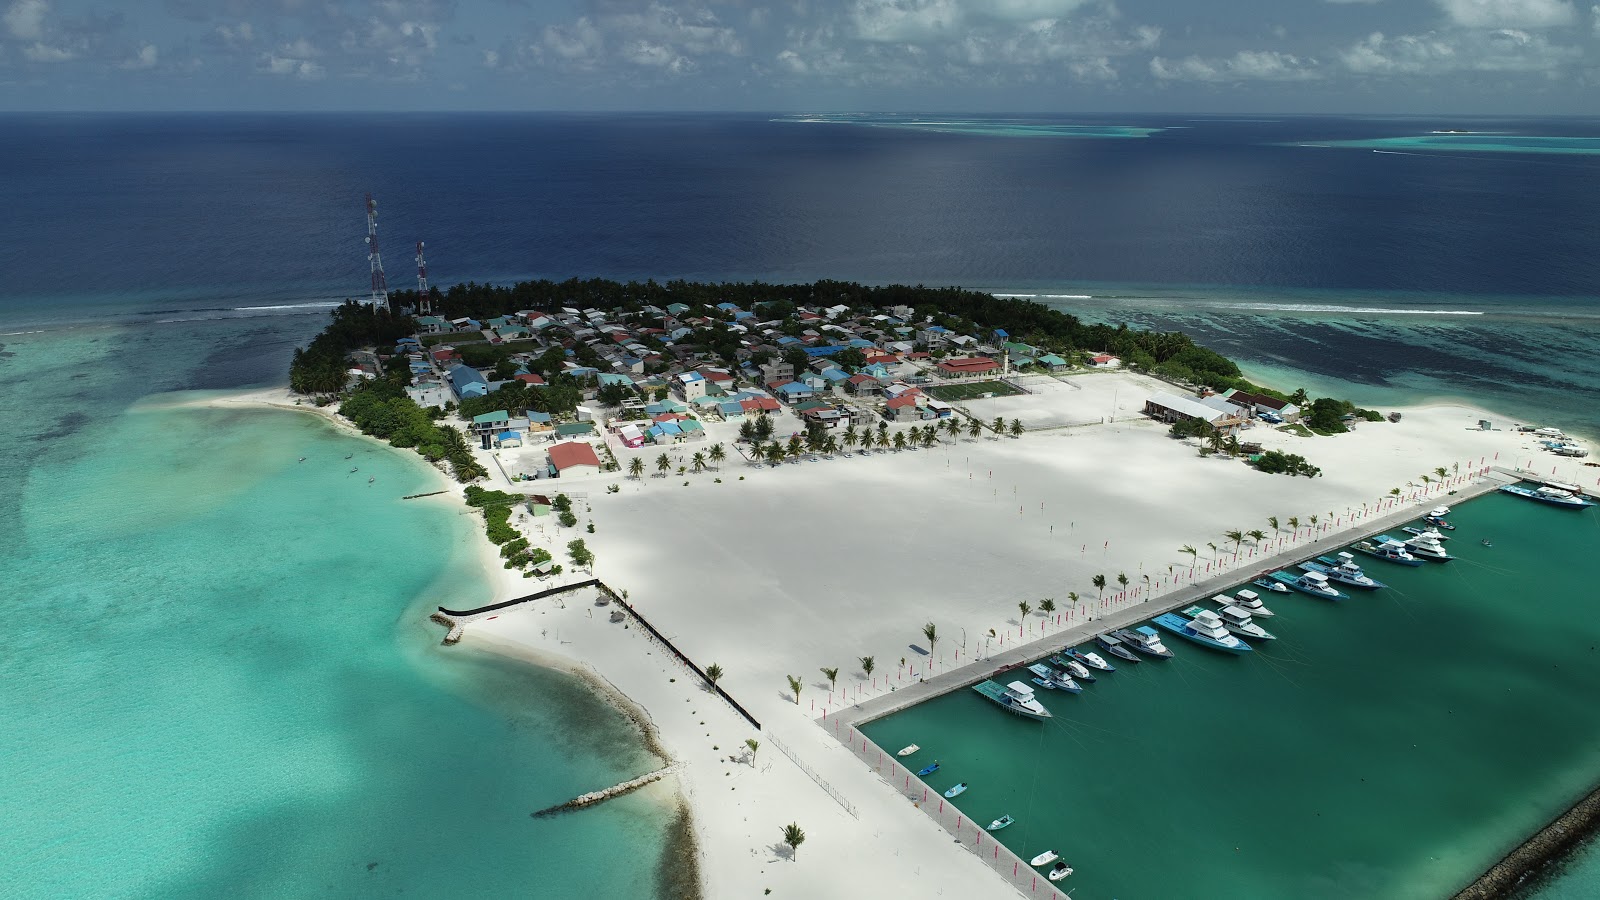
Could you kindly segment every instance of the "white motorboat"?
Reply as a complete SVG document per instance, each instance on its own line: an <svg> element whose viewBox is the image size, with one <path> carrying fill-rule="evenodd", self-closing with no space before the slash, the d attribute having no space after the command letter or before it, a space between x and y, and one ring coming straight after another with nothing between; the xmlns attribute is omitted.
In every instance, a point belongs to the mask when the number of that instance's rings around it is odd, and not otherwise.
<svg viewBox="0 0 1600 900"><path fill-rule="evenodd" d="M1013 681L1003 687L995 682L986 680L973 687L974 690L1007 710L1023 717L1039 720L1051 718L1052 714L1035 698L1033 689L1020 681Z"/></svg>
<svg viewBox="0 0 1600 900"><path fill-rule="evenodd" d="M1035 866L1044 866L1056 861L1060 858L1053 850L1048 850L1034 857L1030 861L1030 865Z"/></svg>
<svg viewBox="0 0 1600 900"><path fill-rule="evenodd" d="M1251 614L1245 610L1235 606L1226 606L1219 610L1218 614L1225 629L1234 634L1248 638L1262 640L1273 640L1276 636L1257 625L1253 623Z"/></svg>
<svg viewBox="0 0 1600 900"><path fill-rule="evenodd" d="M1424 535L1418 535L1404 542L1407 549L1413 556L1441 562L1448 562L1454 558L1437 539Z"/></svg>
<svg viewBox="0 0 1600 900"><path fill-rule="evenodd" d="M1057 861L1055 865L1049 872L1047 877L1052 881L1058 881L1073 874L1074 869L1063 862Z"/></svg>
<svg viewBox="0 0 1600 900"><path fill-rule="evenodd" d="M906 757L915 753L921 749L919 745L915 744L911 744L898 751L896 755L900 757Z"/></svg>
<svg viewBox="0 0 1600 900"><path fill-rule="evenodd" d="M1276 615L1263 604L1258 594L1249 590L1239 590L1234 596L1230 604L1249 611L1254 617L1271 617Z"/></svg>

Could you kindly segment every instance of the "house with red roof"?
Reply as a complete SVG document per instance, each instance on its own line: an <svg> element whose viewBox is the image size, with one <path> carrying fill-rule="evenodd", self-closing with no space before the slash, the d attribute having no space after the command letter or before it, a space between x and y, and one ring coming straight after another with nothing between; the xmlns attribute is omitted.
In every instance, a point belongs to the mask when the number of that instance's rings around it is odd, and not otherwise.
<svg viewBox="0 0 1600 900"><path fill-rule="evenodd" d="M992 358L980 356L947 359L937 363L937 369L942 376L948 378L966 378L987 376L991 375L1000 369L1000 364Z"/></svg>
<svg viewBox="0 0 1600 900"><path fill-rule="evenodd" d="M592 446L588 442L573 441L554 444L549 451L549 466L553 477L576 475L598 474L600 470L600 461Z"/></svg>

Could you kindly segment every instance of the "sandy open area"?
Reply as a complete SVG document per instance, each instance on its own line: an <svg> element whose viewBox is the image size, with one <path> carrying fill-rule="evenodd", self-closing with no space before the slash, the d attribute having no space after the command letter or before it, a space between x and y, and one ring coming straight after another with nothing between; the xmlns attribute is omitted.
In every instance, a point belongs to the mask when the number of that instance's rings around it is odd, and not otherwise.
<svg viewBox="0 0 1600 900"><path fill-rule="evenodd" d="M945 439L934 449L757 467L730 459L719 472L636 480L616 474L541 483L539 488L586 493L577 529L541 522L547 545L560 557L566 540L583 536L598 558L594 570L701 666L717 663L727 672L721 684L766 726L758 734L634 630L611 624L585 599L531 604L467 626L467 642L515 653L520 646L579 658L651 713L664 744L679 760L697 818L709 896L854 896L888 891L977 896L1003 894L1002 882L827 736L812 720L835 704L970 662L975 656L1041 637L1118 602L1117 574L1126 573L1129 589L1173 590L1173 580L1223 564L1243 574L1267 567L1266 555L1293 550L1288 517L1301 518L1300 536L1350 527L1363 509L1393 504L1392 487L1420 509L1439 503L1447 488L1424 489L1419 476L1441 467L1464 474L1482 464L1523 464L1592 486L1600 472L1540 451L1528 434L1475 430L1481 417L1509 429L1505 419L1461 406L1406 409L1401 423L1364 423L1351 435L1307 439L1259 427L1243 438L1305 455L1326 474L1316 479L1261 474L1236 461L1204 458L1137 413L1146 397L1165 386L1131 374L1094 373L1066 389L996 402L1039 406L1041 416L1112 419L1115 423L1033 432L1021 438ZM856 808L855 818L771 744L774 735ZM809 837L793 864L775 852L781 826L793 820ZM749 736L763 741L756 768L726 761ZM1055 617L1021 616L1016 604L1050 597L1059 606ZM1222 535L1228 529L1267 531L1263 545L1235 545ZM500 575L500 597L529 593L532 581ZM940 638L931 657L921 627L936 623ZM710 439L732 443L734 425L713 425ZM839 667L839 691L831 693L820 667ZM875 656L876 678L867 680L855 660ZM805 682L797 705L787 683L790 674ZM1103 599L1091 580L1098 574L1109 580ZM1274 536L1267 517L1277 516L1283 529ZM975 401L972 412L984 417L988 401Z"/></svg>

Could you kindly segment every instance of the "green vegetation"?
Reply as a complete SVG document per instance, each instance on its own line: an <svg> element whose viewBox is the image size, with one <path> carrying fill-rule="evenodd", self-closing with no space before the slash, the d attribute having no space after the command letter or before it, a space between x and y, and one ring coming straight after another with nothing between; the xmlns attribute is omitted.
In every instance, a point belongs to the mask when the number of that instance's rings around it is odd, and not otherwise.
<svg viewBox="0 0 1600 900"><path fill-rule="evenodd" d="M997 397L1020 395L1022 391L1008 384L998 381L977 381L924 387L924 393L945 402L956 402L979 399L986 393L992 393Z"/></svg>
<svg viewBox="0 0 1600 900"><path fill-rule="evenodd" d="M465 436L453 427L436 423L430 414L405 395L403 385L393 376L366 382L352 390L344 399L339 411L364 433L388 440L392 446L412 448L430 462L447 461L458 481L467 482L487 476L487 472L472 455Z"/></svg>
<svg viewBox="0 0 1600 900"><path fill-rule="evenodd" d="M1319 468L1308 463L1305 458L1297 454L1286 454L1280 451L1273 450L1263 453L1252 461L1253 466L1263 472L1275 474L1282 473L1296 476L1317 477L1322 473Z"/></svg>
<svg viewBox="0 0 1600 900"><path fill-rule="evenodd" d="M290 366L290 387L294 392L310 395L334 395L343 391L349 379L347 357L352 350L372 346L383 348L393 347L398 340L415 332L415 324L410 318L368 305L347 301L332 312L332 322L304 349L296 349Z"/></svg>

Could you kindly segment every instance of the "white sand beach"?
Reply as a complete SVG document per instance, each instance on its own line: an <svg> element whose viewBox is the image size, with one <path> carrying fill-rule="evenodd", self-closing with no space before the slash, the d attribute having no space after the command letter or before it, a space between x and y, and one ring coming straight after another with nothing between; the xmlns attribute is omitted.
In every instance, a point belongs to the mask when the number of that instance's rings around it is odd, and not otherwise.
<svg viewBox="0 0 1600 900"><path fill-rule="evenodd" d="M758 733L640 633L614 623L584 595L523 605L466 626L465 643L515 655L555 653L584 663L647 711L681 770L699 834L707 896L855 896L888 891L997 896L1004 891L997 876L813 724L827 710L1055 632L1114 607L1142 602L1145 585L1157 594L1222 567L1242 576L1269 568L1268 555L1292 552L1297 543L1360 525L1379 508L1407 502L1420 511L1447 500L1449 486L1422 484L1443 466L1452 485L1482 466L1531 464L1542 473L1592 486L1600 471L1539 451L1530 434L1476 429L1481 418L1509 430L1511 421L1463 405L1405 409L1400 423L1363 423L1351 434L1311 439L1257 427L1242 438L1305 456L1325 473L1316 480L1258 473L1237 460L1206 458L1137 411L1163 385L1130 373L1098 373L1068 380L1059 392L975 403L975 416L1112 422L1035 431L1016 438L944 439L933 449L757 467L734 457L717 472L633 479L617 473L536 484L539 492L583 495L577 529L539 519L543 542L560 558L566 541L582 536L597 556L595 571L697 663L723 667L722 686L765 725ZM485 543L485 568L497 578L497 600L531 593L536 583L503 570ZM856 818L773 745L774 735L855 807ZM780 828L799 822L808 836L793 863L779 852ZM1223 532L1264 530L1267 539L1233 544ZM742 763L745 738L762 741L755 767ZM733 425L713 425L710 438L732 445ZM930 621L940 634L931 656L921 628ZM865 678L856 659L875 656L875 678ZM838 690L831 692L821 667L839 668ZM793 674L805 683L796 705L786 679ZM1048 596L1059 609L1048 619L1035 610ZM1091 580L1098 574L1109 582L1103 598ZM1019 600L1035 609L1023 619Z"/></svg>

